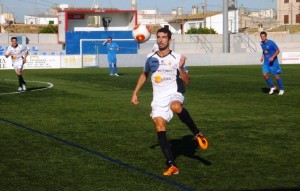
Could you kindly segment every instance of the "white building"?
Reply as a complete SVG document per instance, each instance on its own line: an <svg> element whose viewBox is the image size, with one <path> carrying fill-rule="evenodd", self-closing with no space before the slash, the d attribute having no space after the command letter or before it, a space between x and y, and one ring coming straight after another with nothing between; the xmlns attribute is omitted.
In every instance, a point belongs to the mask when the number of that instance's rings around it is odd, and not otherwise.
<svg viewBox="0 0 300 191"><path fill-rule="evenodd" d="M26 15L24 17L24 24L40 24L44 25L53 24L58 24L58 18L57 16L49 15L38 15L34 16Z"/></svg>
<svg viewBox="0 0 300 191"><path fill-rule="evenodd" d="M280 26L281 25L300 25L300 0L277 0L277 16L278 14L277 20Z"/></svg>
<svg viewBox="0 0 300 191"><path fill-rule="evenodd" d="M211 28L215 30L218 34L223 34L223 13L219 13L221 14L214 15L206 18L206 28ZM239 23L238 16L238 11L236 10L232 10L228 12L228 30L230 33L234 33L238 32L239 27L238 24Z"/></svg>
<svg viewBox="0 0 300 191"><path fill-rule="evenodd" d="M223 34L223 13L221 12L209 12L205 13L201 13L188 15L182 15L177 17L174 20L170 21L170 25L174 28L177 29L176 33L182 33L182 30L185 34L189 29L194 28L209 28L213 29L219 34ZM238 32L239 25L238 24L238 11L236 10L232 10L228 12L228 28L229 32L234 33Z"/></svg>
<svg viewBox="0 0 300 191"><path fill-rule="evenodd" d="M274 9L264 9L266 10L262 10L258 12L252 12L247 16L253 17L268 18L274 18L276 15L276 13Z"/></svg>
<svg viewBox="0 0 300 191"><path fill-rule="evenodd" d="M6 24L6 21L4 15L0 15L0 24Z"/></svg>

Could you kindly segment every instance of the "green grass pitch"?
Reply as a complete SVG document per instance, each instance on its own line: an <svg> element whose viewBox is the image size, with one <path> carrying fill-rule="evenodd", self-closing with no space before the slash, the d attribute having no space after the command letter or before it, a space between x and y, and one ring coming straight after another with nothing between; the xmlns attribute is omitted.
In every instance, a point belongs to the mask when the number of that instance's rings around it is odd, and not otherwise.
<svg viewBox="0 0 300 191"><path fill-rule="evenodd" d="M149 115L152 90L149 79L139 94L140 105L135 106L130 103L131 95L142 68L119 68L121 75L109 77L107 69L94 68L84 69L36 70L24 70L24 76L29 90L39 90L16 94L6 94L17 91L17 78L13 70L0 70L0 189L5 191L30 190L49 190L53 191L94 190L204 190L300 190L300 184L300 65L282 65L283 71L282 77L285 87L285 95L268 95L268 90L261 74L260 66L241 66L189 67L191 82L187 87L185 107L189 110L194 120L209 141L209 148L205 151L198 149L190 131L175 116L168 125L168 137L175 155L180 171L179 175L163 178L162 173L165 168L163 156L158 145L154 126ZM41 82L53 83L53 88L40 90L49 85Z"/></svg>

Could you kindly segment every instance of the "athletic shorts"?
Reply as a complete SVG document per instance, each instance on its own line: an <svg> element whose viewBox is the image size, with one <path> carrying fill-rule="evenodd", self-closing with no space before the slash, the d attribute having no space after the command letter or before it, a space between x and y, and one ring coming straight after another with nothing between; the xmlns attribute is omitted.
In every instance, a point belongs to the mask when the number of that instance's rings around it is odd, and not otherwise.
<svg viewBox="0 0 300 191"><path fill-rule="evenodd" d="M274 64L271 66L270 66L267 64L263 64L262 67L262 72L263 74L268 73L270 73L275 76L275 75L283 73L282 72L282 70L279 64Z"/></svg>
<svg viewBox="0 0 300 191"><path fill-rule="evenodd" d="M117 59L115 58L108 58L108 63L111 64L116 64L117 63Z"/></svg>
<svg viewBox="0 0 300 191"><path fill-rule="evenodd" d="M23 67L23 61L16 61L13 63L13 67L14 67L16 74L19 69L21 69L22 71Z"/></svg>
<svg viewBox="0 0 300 191"><path fill-rule="evenodd" d="M152 110L151 114L150 115L152 118L161 117L167 121L168 122L172 119L173 115L173 113L170 107L171 102L176 101L178 101L182 103L182 105L184 101L184 97L181 93L177 92L176 93L169 95L169 96L159 100L153 100L151 104Z"/></svg>

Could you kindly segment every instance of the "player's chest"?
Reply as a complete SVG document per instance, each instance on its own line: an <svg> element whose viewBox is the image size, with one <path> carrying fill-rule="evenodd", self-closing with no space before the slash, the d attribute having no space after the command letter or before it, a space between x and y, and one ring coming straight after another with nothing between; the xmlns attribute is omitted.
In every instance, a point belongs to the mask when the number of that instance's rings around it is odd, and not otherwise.
<svg viewBox="0 0 300 191"><path fill-rule="evenodd" d="M114 44L110 44L109 46L108 44L108 49L111 50L116 50L116 45Z"/></svg>
<svg viewBox="0 0 300 191"><path fill-rule="evenodd" d="M11 48L9 52L13 54L17 54L21 53L21 49L17 47L18 48Z"/></svg>
<svg viewBox="0 0 300 191"><path fill-rule="evenodd" d="M153 72L165 71L168 72L176 71L178 67L179 63L179 61L175 59L161 58L159 59L152 59L150 63L149 62L152 73Z"/></svg>

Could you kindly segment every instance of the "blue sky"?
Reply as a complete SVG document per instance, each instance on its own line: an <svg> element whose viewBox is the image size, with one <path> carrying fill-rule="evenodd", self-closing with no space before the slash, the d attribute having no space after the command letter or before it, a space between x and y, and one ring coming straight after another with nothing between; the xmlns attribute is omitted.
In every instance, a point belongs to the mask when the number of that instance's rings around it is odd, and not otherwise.
<svg viewBox="0 0 300 191"><path fill-rule="evenodd" d="M18 21L22 21L24 15L32 15L36 13L43 13L47 11L53 4L68 4L72 5L76 7L91 7L94 1L95 0L0 0L3 5L3 12L12 12L15 14ZM170 13L172 9L179 7L183 7L185 13L190 13L193 5L199 5L199 12L201 9L201 5L205 0L137 0L138 9L157 9L163 13ZM251 10L256 10L272 8L276 9L276 0L236 0L238 7L242 5L247 8ZM100 5L100 7L109 8L114 7L112 8L125 9L130 9L130 4L131 0L96 0ZM222 10L223 0L206 0L208 7L207 10Z"/></svg>

